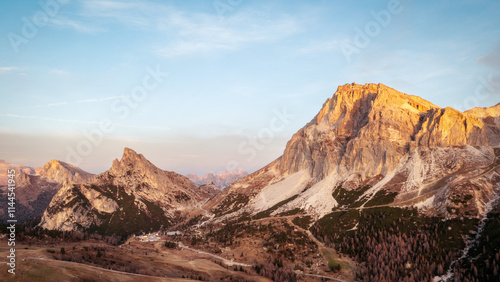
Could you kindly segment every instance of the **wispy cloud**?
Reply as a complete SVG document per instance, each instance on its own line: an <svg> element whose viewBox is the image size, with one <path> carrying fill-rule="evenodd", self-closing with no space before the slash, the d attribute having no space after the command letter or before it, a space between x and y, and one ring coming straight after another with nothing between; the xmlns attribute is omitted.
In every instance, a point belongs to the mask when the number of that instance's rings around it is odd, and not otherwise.
<svg viewBox="0 0 500 282"><path fill-rule="evenodd" d="M242 9L222 21L215 11L211 13L186 13L178 9L169 6L151 2L132 2L116 1L92 0L81 2L81 9L78 16L86 21L91 21L103 31L106 24L115 23L133 29L141 29L158 32L165 35L166 40L157 44L153 51L159 56L172 57L203 53L215 50L231 50L241 47L246 44L280 40L300 31L300 20L285 14L275 14L267 17L260 12ZM81 21L57 19L56 23L65 26L69 26L80 32L91 32L100 31L94 26L83 25Z"/></svg>
<svg viewBox="0 0 500 282"><path fill-rule="evenodd" d="M84 1L84 5L88 8L90 8L94 10L102 10L106 11L111 10L123 10L132 8L136 8L137 6L141 4L142 3L135 3L115 1L101 0L93 0L89 1Z"/></svg>
<svg viewBox="0 0 500 282"><path fill-rule="evenodd" d="M96 121L88 121L69 119L55 118L39 116L26 115L12 114L0 114L0 116L4 117L13 118L28 119L32 119L39 120L56 122L67 123L88 124L97 124L100 122Z"/></svg>
<svg viewBox="0 0 500 282"><path fill-rule="evenodd" d="M6 73L18 70L18 68L16 67L0 67L0 73Z"/></svg>
<svg viewBox="0 0 500 282"><path fill-rule="evenodd" d="M6 113L8 114L0 114L0 117L5 118L32 120L35 122L43 122L43 124L50 124L51 126L55 126L55 124L66 124L71 127L71 129L67 129L64 134L77 134L86 128L88 129L93 128L97 128L101 124L101 120L81 120L62 118L58 118L30 115L25 115ZM167 132L171 131L171 128L158 125L137 125L112 121L112 125L118 132L126 132L128 135L130 131L149 132L154 132L158 134L164 134ZM20 129L16 131L8 128L4 128L0 127L0 133L25 134L32 131L31 130L25 131L27 130ZM81 125L75 128L75 124ZM121 131L117 130L122 129Z"/></svg>
<svg viewBox="0 0 500 282"><path fill-rule="evenodd" d="M172 57L206 52L214 50L233 50L249 44L278 41L300 31L300 22L286 15L279 15L271 20L264 18L253 17L252 12L243 12L221 22L217 16L197 15L190 17L186 17L181 13L177 13L174 17L170 17L166 20L160 22L159 27L172 34L176 34L175 38L169 42L163 47L158 49L158 54L168 57Z"/></svg>
<svg viewBox="0 0 500 282"><path fill-rule="evenodd" d="M170 131L171 129L172 128L163 126L147 125L139 125L120 123L115 123L112 125L119 127L133 129L147 130L162 131L162 132L166 131Z"/></svg>
<svg viewBox="0 0 500 282"><path fill-rule="evenodd" d="M158 15L161 11L165 11L164 7L158 4L147 2L135 2L113 1L93 0L81 1L82 7L81 16L88 18L98 19L102 22L113 22L123 24L126 26L137 27L143 28L150 27L156 17L151 15Z"/></svg>
<svg viewBox="0 0 500 282"><path fill-rule="evenodd" d="M91 25L78 21L60 17L56 18L54 18L49 21L49 24L53 26L65 28L69 28L73 29L78 32L92 34L104 31L104 29L100 27L98 27Z"/></svg>
<svg viewBox="0 0 500 282"><path fill-rule="evenodd" d="M98 125L101 121L97 120L91 121L93 120L80 120L60 118L56 118L40 116L28 115L12 114L8 113L6 114L0 114L0 117L26 119L38 120L62 123L81 124L85 124ZM135 129L148 130L163 131L167 131L171 128L165 126L145 125L138 125L122 123L118 123L114 122L113 126L124 128Z"/></svg>
<svg viewBox="0 0 500 282"><path fill-rule="evenodd" d="M53 103L37 105L19 108L17 109L27 109L38 108L55 107L71 105L77 104L92 103L96 103L103 102L111 100L123 98L123 96L109 96L111 97L99 98L87 99L83 100L71 101L65 101Z"/></svg>
<svg viewBox="0 0 500 282"><path fill-rule="evenodd" d="M496 48L489 53L485 55L479 57L477 60L479 63L492 67L493 69L500 70L500 46L499 44Z"/></svg>
<svg viewBox="0 0 500 282"><path fill-rule="evenodd" d="M339 51L340 49L340 45L349 40L340 41L342 40L324 40L326 41L315 42L308 45L300 49L299 50L300 53L313 53L317 52L334 51Z"/></svg>

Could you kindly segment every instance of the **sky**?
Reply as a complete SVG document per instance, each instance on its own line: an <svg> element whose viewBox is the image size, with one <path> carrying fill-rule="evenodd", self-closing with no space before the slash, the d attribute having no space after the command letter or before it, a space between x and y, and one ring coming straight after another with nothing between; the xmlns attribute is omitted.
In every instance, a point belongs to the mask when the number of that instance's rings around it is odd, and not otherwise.
<svg viewBox="0 0 500 282"><path fill-rule="evenodd" d="M42 0L38 1L1 1L0 9L0 159L16 164L40 166L52 159L68 162L90 172L99 173L109 168L113 159L121 157L124 147L133 148L160 168L185 174L215 172L239 169L255 171L280 156L292 135L311 120L340 85L348 83L382 83L402 92L419 96L441 107L450 106L460 110L496 105L500 99L500 1L418 1L402 0L366 1L268 1L236 0L194 1Z"/></svg>

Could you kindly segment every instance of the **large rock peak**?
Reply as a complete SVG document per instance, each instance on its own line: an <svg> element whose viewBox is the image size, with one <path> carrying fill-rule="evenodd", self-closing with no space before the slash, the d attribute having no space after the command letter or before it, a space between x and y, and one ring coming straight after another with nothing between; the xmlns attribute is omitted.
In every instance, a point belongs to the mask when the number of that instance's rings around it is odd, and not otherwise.
<svg viewBox="0 0 500 282"><path fill-rule="evenodd" d="M334 188L341 187L347 191L372 188L359 192L372 199L378 193L397 193L395 201L418 202L436 196L436 209L446 214L447 208L455 205L444 195L451 189L461 190L481 186L481 197L474 198L478 207L471 214L482 214L484 204L490 199L495 183L489 175L473 180L480 182L469 184L470 175L478 174L477 168L486 173L495 165L494 160L500 153L500 105L488 108L476 108L463 113L451 108L441 108L419 97L405 94L381 84L371 84L359 85L354 83L339 86L333 97L327 99L318 114L289 140L282 156L257 172L239 180L206 204L213 212L221 214L234 212L247 204L249 212L262 211L286 200L292 199L286 207L276 213L299 208L313 214L326 214L339 203L331 197ZM467 175L462 178L456 175Z"/></svg>
<svg viewBox="0 0 500 282"><path fill-rule="evenodd" d="M196 195L197 186L186 177L171 171L164 171L153 164L142 155L129 148L125 148L122 158L119 160L115 159L111 168L106 172L97 177L99 182L106 183L110 180L115 185L124 187L126 192L147 197L156 195L160 198L174 191L182 192L190 194L190 198L197 199L199 195ZM149 193L149 196L144 195Z"/></svg>
<svg viewBox="0 0 500 282"><path fill-rule="evenodd" d="M122 157L122 161L147 161L143 155L141 154L136 153L135 151L129 148L125 147L124 150L123 156Z"/></svg>
<svg viewBox="0 0 500 282"><path fill-rule="evenodd" d="M286 176L304 169L309 170L314 178L321 179L334 170L344 170L337 173L359 174L361 179L378 175L385 175L397 166L402 157L420 147L428 148L470 145L474 146L491 145L498 142L498 134L489 134L489 130L483 130L485 126L483 120L479 117L450 108L441 108L419 97L405 94L381 84L371 84L359 85L354 83L339 86L333 97L327 100L318 114L310 123L296 133L288 143L283 155L278 163L280 171ZM486 111L476 110L482 113Z"/></svg>
<svg viewBox="0 0 500 282"><path fill-rule="evenodd" d="M113 165L109 171L113 174L117 176L128 174L130 174L132 170L143 173L150 170L154 171L159 169L149 161L141 154L136 153L135 151L129 148L125 148L123 154L122 158L120 160L116 159L113 161Z"/></svg>

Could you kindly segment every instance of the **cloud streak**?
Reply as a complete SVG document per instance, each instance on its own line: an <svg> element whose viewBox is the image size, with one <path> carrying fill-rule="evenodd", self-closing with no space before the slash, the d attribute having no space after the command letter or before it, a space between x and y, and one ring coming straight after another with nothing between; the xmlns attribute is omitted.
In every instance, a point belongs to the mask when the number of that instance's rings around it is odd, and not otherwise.
<svg viewBox="0 0 500 282"><path fill-rule="evenodd" d="M47 121L57 122L68 123L89 124L97 124L100 122L96 121L86 121L70 119L56 118L37 116L26 115L12 114L0 114L0 116L5 117L13 118L30 119L40 120Z"/></svg>
<svg viewBox="0 0 500 282"><path fill-rule="evenodd" d="M5 73L12 72L18 70L18 68L16 67L0 67L0 73Z"/></svg>
<svg viewBox="0 0 500 282"><path fill-rule="evenodd" d="M166 43L164 47L158 49L158 54L167 57L171 57L201 53L217 50L233 50L251 44L278 41L301 31L300 22L287 15L278 15L271 20L264 17L255 17L252 12L246 11L222 21L217 17L200 14L188 18L179 12L173 17L171 17L167 20L160 22L160 28L172 34L176 34L175 39Z"/></svg>
<svg viewBox="0 0 500 282"><path fill-rule="evenodd" d="M79 21L58 17L60 18L55 18L50 20L50 25L58 27L66 28L70 28L73 29L78 32L90 34L93 34L104 31L104 29L99 27L92 26Z"/></svg>
<svg viewBox="0 0 500 282"><path fill-rule="evenodd" d="M66 101L61 102L53 103L38 105L31 106L18 108L16 109L26 109L41 108L56 107L72 105L78 104L95 103L103 102L123 98L123 96L112 96L108 97L95 99L89 99L66 102Z"/></svg>
<svg viewBox="0 0 500 282"><path fill-rule="evenodd" d="M6 114L0 114L0 117L35 120L42 121L48 121L53 122L74 124L91 125L99 125L102 121L91 121L60 118L45 117L41 116L26 115L12 114L8 113ZM169 131L170 129L169 127L150 125L135 125L131 124L119 123L114 122L112 125L116 127L130 129L150 130L159 131Z"/></svg>
<svg viewBox="0 0 500 282"><path fill-rule="evenodd" d="M233 50L249 44L275 41L285 38L300 31L300 21L286 14L267 16L261 12L243 9L222 21L215 11L211 13L191 13L187 14L181 10L169 6L148 2L134 3L119 1L110 1L95 0L81 2L81 8L77 14L82 20L58 19L54 20L52 24L66 27L70 27L79 32L86 33L93 33L106 30L105 25L117 23L130 29L135 29L160 32L167 39L153 47L152 53L164 57L174 57L205 53L218 50ZM82 23L92 21L95 26L91 26Z"/></svg>

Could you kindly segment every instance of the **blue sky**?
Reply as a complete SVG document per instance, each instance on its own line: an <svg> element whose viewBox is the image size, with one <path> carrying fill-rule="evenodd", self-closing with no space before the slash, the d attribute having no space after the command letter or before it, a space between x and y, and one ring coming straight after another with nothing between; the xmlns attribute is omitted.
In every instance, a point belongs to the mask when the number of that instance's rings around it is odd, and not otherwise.
<svg viewBox="0 0 500 282"><path fill-rule="evenodd" d="M94 173L106 170L114 158L119 158L125 145L143 154L160 168L186 173L218 172L238 168L252 172L280 156L290 136L312 119L326 99L332 96L338 85L349 83L382 83L403 92L420 96L442 107L450 106L463 110L476 106L490 106L500 102L500 2L496 1L300 1L262 1L240 0L188 1L42 0L38 1L2 1L0 33L0 158L13 163L39 166L52 159L68 161ZM111 123L109 130L100 129L101 122Z"/></svg>

